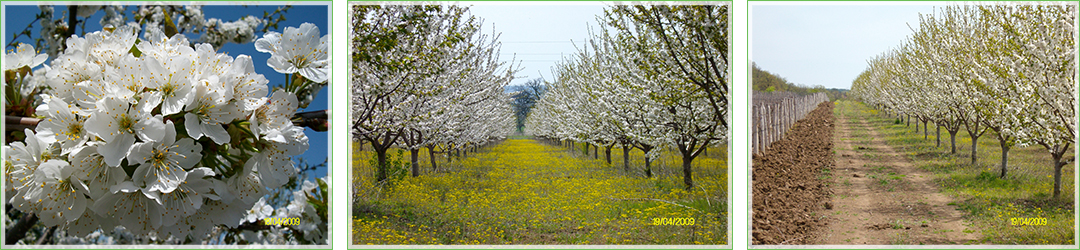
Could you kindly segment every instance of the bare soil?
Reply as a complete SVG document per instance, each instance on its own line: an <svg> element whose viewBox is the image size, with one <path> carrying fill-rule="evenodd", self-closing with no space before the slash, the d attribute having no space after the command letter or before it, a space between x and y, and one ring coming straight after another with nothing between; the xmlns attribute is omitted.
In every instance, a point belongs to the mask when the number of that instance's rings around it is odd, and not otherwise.
<svg viewBox="0 0 1080 250"><path fill-rule="evenodd" d="M825 244L829 245L856 244L882 245L889 244L911 245L922 244L963 244L980 238L976 230L969 229L962 217L963 213L951 205L953 198L940 192L934 182L932 173L915 167L909 158L902 155L882 140L877 131L862 118L842 117L836 119L835 149L836 165L831 171L830 186L833 194L827 199L834 207L828 211L824 220L827 224L810 244Z"/></svg>
<svg viewBox="0 0 1080 250"><path fill-rule="evenodd" d="M831 204L827 176L822 171L835 164L832 156L834 123L832 102L825 102L797 123L785 134L783 139L775 142L762 154L753 156L752 175L752 244L758 245L793 244L811 244L817 241L817 237L829 224L827 208L835 208L835 204Z"/></svg>

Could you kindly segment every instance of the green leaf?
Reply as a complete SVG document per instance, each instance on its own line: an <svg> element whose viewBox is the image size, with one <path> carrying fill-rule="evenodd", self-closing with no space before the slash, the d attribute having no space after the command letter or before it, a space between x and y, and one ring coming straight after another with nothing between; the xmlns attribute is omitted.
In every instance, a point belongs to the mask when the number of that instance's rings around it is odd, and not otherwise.
<svg viewBox="0 0 1080 250"><path fill-rule="evenodd" d="M163 32L164 30L166 37L171 37L179 32L176 26L171 19L171 15L170 14L167 10L163 8L164 16L164 24L165 26Z"/></svg>
<svg viewBox="0 0 1080 250"><path fill-rule="evenodd" d="M141 52L137 47L134 43L129 51L133 56L137 57L141 57Z"/></svg>

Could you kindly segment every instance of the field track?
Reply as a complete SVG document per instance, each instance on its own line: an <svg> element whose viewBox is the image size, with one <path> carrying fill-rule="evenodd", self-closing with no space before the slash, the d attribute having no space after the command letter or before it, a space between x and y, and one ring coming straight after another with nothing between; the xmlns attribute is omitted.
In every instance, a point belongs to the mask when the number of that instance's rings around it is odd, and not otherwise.
<svg viewBox="0 0 1080 250"><path fill-rule="evenodd" d="M977 232L968 228L968 223L962 219L963 213L951 205L953 198L941 192L934 183L932 173L915 167L909 158L902 155L883 141L874 127L869 125L863 116L844 116L852 112L844 109L855 108L849 103L837 105L836 129L834 138L836 166L832 171L831 198L833 209L828 211L827 217L828 225L819 236L816 244L840 245L845 244L868 244L873 245L896 244L961 244L980 238Z"/></svg>

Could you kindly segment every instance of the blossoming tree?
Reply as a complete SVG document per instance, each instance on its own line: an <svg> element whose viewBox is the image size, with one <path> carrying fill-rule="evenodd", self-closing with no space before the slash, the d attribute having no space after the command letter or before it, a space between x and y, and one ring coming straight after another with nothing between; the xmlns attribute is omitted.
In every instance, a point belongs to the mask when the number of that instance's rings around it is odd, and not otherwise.
<svg viewBox="0 0 1080 250"><path fill-rule="evenodd" d="M1008 172L1008 152L1013 145L1042 145L1053 158L1054 178L1053 198L1060 196L1062 168L1075 159L1062 159L1076 141L1076 30L1077 6L1073 4L1012 4L1014 5L950 6L933 15L923 17L915 34L901 47L870 60L868 69L853 82L851 93L868 103L894 112L910 112L928 117L954 134L963 125L972 138L971 164L977 164L976 139L986 131L994 131L1000 143L1002 155L999 177L1004 178ZM952 153L956 153L954 136Z"/></svg>
<svg viewBox="0 0 1080 250"><path fill-rule="evenodd" d="M468 14L468 9L456 6L352 5L353 29L350 35L352 46L352 131L354 138L369 143L376 153L377 181L388 180L387 150L395 146L410 150L412 176L419 175L418 153L420 148L428 147L434 168L434 153L437 146L446 152L471 148L504 137L511 132L513 116L509 106L510 96L502 91L511 80L516 70L499 59L499 44L496 37L482 33L479 20Z"/></svg>
<svg viewBox="0 0 1080 250"><path fill-rule="evenodd" d="M41 16L47 53L37 54L29 43L17 43L18 50L5 55L5 98L13 97L18 102L5 102L5 108L32 102L36 108L7 110L8 119L41 119L7 138L4 148L5 202L24 216L8 230L7 244L19 243L26 228L38 220L47 230L37 243L42 243L59 231L61 243L129 243L97 239L104 234L119 238L129 234L142 243L326 243L328 191L324 179L309 180L292 158L308 150L309 140L297 113L328 80L327 37L312 23L286 28L280 33L265 28L261 39L254 35L260 19L249 16L235 22L202 19L201 6L136 6L137 22L123 23L117 12L125 6L105 6L104 29L76 36L73 23L54 22L49 15ZM272 55L266 64L277 72L288 75L286 83L273 83L256 70L251 56L217 52L223 42L252 43L257 50ZM72 21L93 15L102 6L68 6ZM269 218L295 218L300 224L267 223ZM184 32L201 28L199 42L188 39ZM52 6L42 6L42 11L51 14ZM47 59L49 64L35 69Z"/></svg>
<svg viewBox="0 0 1080 250"><path fill-rule="evenodd" d="M687 189L694 187L691 162L710 146L727 141L728 63L727 5L676 6L620 5L608 8L598 22L605 24L580 51L554 69L556 78L549 91L537 105L537 109L527 122L526 128L536 136L601 145L623 144L625 169L629 170L627 146L638 148L646 154L644 172L647 177L652 177L651 160L658 156L658 148L673 147L682 155L683 180Z"/></svg>

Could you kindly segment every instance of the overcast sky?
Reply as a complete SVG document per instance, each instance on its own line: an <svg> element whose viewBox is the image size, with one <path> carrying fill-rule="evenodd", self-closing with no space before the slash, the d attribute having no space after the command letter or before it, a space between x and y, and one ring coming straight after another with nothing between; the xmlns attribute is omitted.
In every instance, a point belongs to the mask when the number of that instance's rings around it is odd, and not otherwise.
<svg viewBox="0 0 1080 250"><path fill-rule="evenodd" d="M552 81L551 67L562 58L575 52L574 42L581 46L581 42L588 37L589 27L596 27L595 16L602 14L605 4L598 2L587 2L583 3L571 2L522 2L500 3L468 2L463 4L467 6L472 5L470 9L473 15L484 19L484 32L490 34L493 26L496 32L501 32L499 39L502 43L501 60L508 61L516 56L523 69L511 84L518 85L524 84L527 80L542 77Z"/></svg>
<svg viewBox="0 0 1080 250"><path fill-rule="evenodd" d="M749 56L760 68L783 77L792 82L807 86L821 85L830 88L849 89L853 79L866 68L867 60L897 46L912 33L908 25L918 28L919 13L930 14L934 10L932 5L889 2L870 5L863 3L818 3L814 5L768 2L750 2L750 49Z"/></svg>

